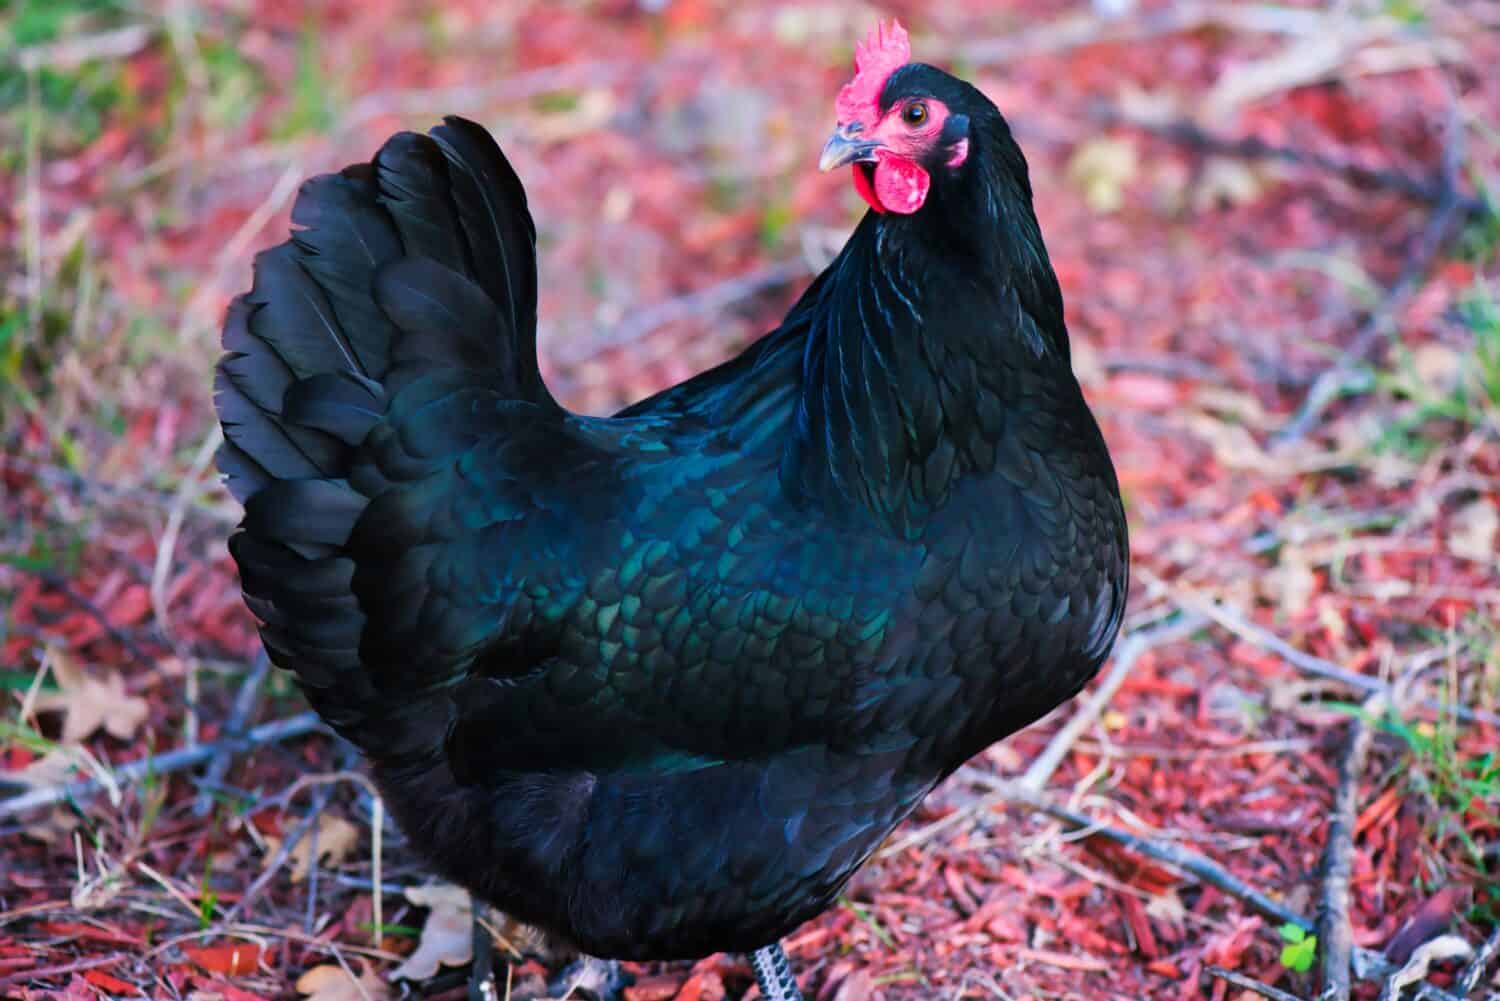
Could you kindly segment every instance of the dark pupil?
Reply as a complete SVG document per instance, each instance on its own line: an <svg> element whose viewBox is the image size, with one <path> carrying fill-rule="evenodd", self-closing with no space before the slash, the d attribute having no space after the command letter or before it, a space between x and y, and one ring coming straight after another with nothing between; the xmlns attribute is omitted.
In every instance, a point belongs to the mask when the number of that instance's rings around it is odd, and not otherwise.
<svg viewBox="0 0 1500 1001"><path fill-rule="evenodd" d="M925 105L919 103L908 106L905 110L904 117L907 122L911 124L920 124L926 117L927 111Z"/></svg>

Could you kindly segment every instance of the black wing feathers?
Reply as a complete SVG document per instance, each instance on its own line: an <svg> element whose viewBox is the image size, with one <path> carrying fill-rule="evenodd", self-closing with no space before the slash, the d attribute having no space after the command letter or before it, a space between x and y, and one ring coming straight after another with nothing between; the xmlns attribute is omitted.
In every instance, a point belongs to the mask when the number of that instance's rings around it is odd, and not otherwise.
<svg viewBox="0 0 1500 1001"><path fill-rule="evenodd" d="M271 658L297 673L317 710L339 730L362 744L429 753L442 736L447 709L422 698L375 698L383 685L415 693L446 684L442 664L402 662L370 671L371 614L387 616L380 631L452 627L455 643L466 643L474 631L463 615L421 606L431 568L422 551L394 552L389 542L430 529L447 499L420 488L380 514L392 476L430 477L454 448L473 444L487 416L517 399L553 406L535 366L535 232L520 182L484 129L452 118L428 137L405 132L388 141L372 162L308 180L297 195L291 239L257 256L253 287L230 306L222 336L226 353L216 373L216 403L227 438L218 458L230 489L246 506L245 520L230 546ZM361 537L381 538L374 561L385 578L359 588L357 526L371 516L379 525ZM411 421L406 437L392 421ZM412 511L410 505L431 502L433 510Z"/></svg>

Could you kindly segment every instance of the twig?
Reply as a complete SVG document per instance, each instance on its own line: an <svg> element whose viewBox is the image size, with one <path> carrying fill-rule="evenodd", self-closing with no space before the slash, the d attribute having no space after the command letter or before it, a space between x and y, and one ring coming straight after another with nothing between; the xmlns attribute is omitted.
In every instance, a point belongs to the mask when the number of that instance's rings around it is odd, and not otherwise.
<svg viewBox="0 0 1500 1001"><path fill-rule="evenodd" d="M224 924L234 924L242 912L258 897L277 874L300 842L312 830L332 796L334 786L328 785L319 789L315 795L310 810L280 845L263 870L224 916Z"/></svg>
<svg viewBox="0 0 1500 1001"><path fill-rule="evenodd" d="M310 711L286 719L263 724L251 729L241 737L227 738L137 760L113 769L111 773L117 782L130 782L149 774L163 774L191 767L211 757L221 749L239 750L289 739L323 729L322 725L315 713ZM87 779L61 785L37 788L21 795L0 801L0 819L5 819L30 810L90 794L100 787L98 779Z"/></svg>
<svg viewBox="0 0 1500 1001"><path fill-rule="evenodd" d="M200 480L223 440L223 427L216 421L210 433L201 444L182 479L174 497L162 535L158 543L151 576L149 592L156 622L163 637L171 644L167 590L177 543L192 498L202 487Z"/></svg>
<svg viewBox="0 0 1500 1001"><path fill-rule="evenodd" d="M1373 736L1366 718L1381 711L1385 700L1377 694L1365 703L1364 712L1354 718L1340 761L1339 780L1320 866L1322 890L1318 911L1318 934L1324 986L1318 1001L1348 1001L1351 989L1350 976L1353 945L1349 913L1354 831L1358 804L1358 785Z"/></svg>
<svg viewBox="0 0 1500 1001"><path fill-rule="evenodd" d="M1461 973L1455 983L1453 993L1462 999L1476 992L1490 965L1500 958L1500 928L1496 928L1486 940L1476 951L1473 957Z"/></svg>
<svg viewBox="0 0 1500 1001"><path fill-rule="evenodd" d="M297 189L302 175L301 163L294 161L286 167L268 194L221 248L211 264L197 291L183 309L176 332L178 344L186 344L199 322L199 316L213 300L224 272L245 253L251 244Z"/></svg>
<svg viewBox="0 0 1500 1001"><path fill-rule="evenodd" d="M1205 971L1209 976L1223 980L1232 985L1259 995L1272 1001L1302 1001L1297 996L1244 975L1215 965L1205 966Z"/></svg>
<svg viewBox="0 0 1500 1001"><path fill-rule="evenodd" d="M346 769L318 775L305 776L297 780L283 795L283 802L288 801L303 789L320 785L331 787L339 782L350 782L362 787L371 797L371 841L373 886L372 907L373 930L372 935L377 947L381 941L383 925L382 852L384 816L383 799L372 778L360 772Z"/></svg>
<svg viewBox="0 0 1500 1001"><path fill-rule="evenodd" d="M1304 438L1330 404L1352 383L1366 358L1392 327L1394 318L1414 296L1450 237L1455 225L1470 216L1480 216L1490 211L1484 202L1462 194L1459 188L1463 164L1464 126L1453 98L1454 111L1449 118L1442 162L1434 185L1441 197L1433 199L1436 209L1402 270L1382 301L1366 318L1332 366L1320 373L1292 418L1271 440L1272 448L1283 448Z"/></svg>
<svg viewBox="0 0 1500 1001"><path fill-rule="evenodd" d="M1462 937L1454 935L1441 935L1424 943L1416 949L1410 958L1399 970L1387 977L1381 989L1378 1001L1398 1001L1408 988L1415 988L1418 998L1435 998L1450 1001L1454 997L1424 981L1434 963L1468 959L1475 953L1473 947Z"/></svg>
<svg viewBox="0 0 1500 1001"><path fill-rule="evenodd" d="M61 594L96 622L108 637L121 645L140 665L154 669L157 665L157 659L146 652L142 646L125 630L113 624L106 613L94 601L74 590L69 581L60 575L47 570L36 570L36 575L44 584Z"/></svg>
<svg viewBox="0 0 1500 1001"><path fill-rule="evenodd" d="M717 312L772 287L783 285L805 274L809 266L799 258L770 265L744 275L737 276L651 306L634 313L631 318L603 336L579 340L571 348L563 346L551 352L554 359L564 364L575 364L588 360L603 351L615 349L635 341L666 325Z"/></svg>
<svg viewBox="0 0 1500 1001"><path fill-rule="evenodd" d="M966 777L993 790L996 795L989 799L991 803L1010 802L1053 816L1079 829L1105 837L1148 857L1168 864L1247 903L1254 909L1280 923L1292 923L1308 931L1314 931L1313 922L1233 876L1226 869L1204 856L1175 844L1148 838L1115 828L1054 802L1017 782L974 770L966 770Z"/></svg>
<svg viewBox="0 0 1500 1001"><path fill-rule="evenodd" d="M117 953L109 956L80 960L50 967L35 968L21 971L0 978L0 987L7 987L16 984L33 984L37 981L92 969L115 965L128 958L126 953Z"/></svg>
<svg viewBox="0 0 1500 1001"><path fill-rule="evenodd" d="M151 26L138 24L89 35L65 36L54 42L23 47L15 51L13 58L16 65L29 72L44 68L59 70L69 70L91 61L129 57L147 46L156 32Z"/></svg>
<svg viewBox="0 0 1500 1001"><path fill-rule="evenodd" d="M1461 218L1459 201L1454 197L1441 204L1429 223L1407 264L1380 304L1372 310L1333 365L1318 375L1293 418L1270 439L1273 447L1283 448L1304 438L1328 407L1356 378L1358 369L1366 357L1391 326L1392 318L1401 311L1418 290L1421 282L1447 240L1454 222Z"/></svg>
<svg viewBox="0 0 1500 1001"><path fill-rule="evenodd" d="M1390 696L1392 686L1378 679L1347 670L1331 662L1298 649L1275 634L1250 622L1225 605L1174 589L1171 593L1173 601L1186 610L1198 612L1240 638L1274 653L1305 673L1337 681L1370 695ZM1440 713L1451 713L1456 717L1470 723L1480 722L1500 727L1500 716L1481 710L1454 704L1439 703L1435 700L1414 700L1415 703Z"/></svg>
<svg viewBox="0 0 1500 1001"><path fill-rule="evenodd" d="M1190 612L1147 630L1130 633L1117 649L1111 666L1089 697L1057 732L1042 753L1035 758L1019 781L1024 787L1040 792L1086 728L1096 720L1111 700L1140 656L1155 646L1185 637L1205 625L1208 619L1198 613Z"/></svg>
<svg viewBox="0 0 1500 1001"><path fill-rule="evenodd" d="M35 477L51 486L76 491L90 504L100 505L100 499L88 494L100 494L118 503L139 502L170 511L176 495L175 491L159 490L148 485L129 486L91 478L67 469L31 460L15 455L0 454L0 471L13 470L21 474ZM242 517L237 503L226 501L219 503L207 503L195 496L189 503L190 513L197 514L218 525L236 525Z"/></svg>
<svg viewBox="0 0 1500 1001"><path fill-rule="evenodd" d="M263 650L257 654L251 670L244 679L236 695L229 717L221 731L224 737L233 738L241 735L259 703L262 686L269 672L269 661ZM221 743L211 759L200 781L203 787L196 800L193 809L194 816L205 816L212 809L214 801L212 790L222 784L232 761L232 746Z"/></svg>
<svg viewBox="0 0 1500 1001"><path fill-rule="evenodd" d="M1327 31L1330 19L1317 12L1265 4L1231 4L1215 2L1176 4L1128 19L1104 18L1086 15L1064 18L996 38L972 41L959 45L954 53L959 59L980 66L1009 62L1014 59L1056 53L1105 42L1143 41L1158 36L1194 31L1206 27L1223 27L1252 32L1306 36Z"/></svg>
<svg viewBox="0 0 1500 1001"><path fill-rule="evenodd" d="M1221 866L1206 857L1179 845L1130 833L1058 804L1014 782L968 767L961 771L967 779L995 791L980 802L988 805L1011 803L1058 818L1078 830L1105 837L1145 856L1167 864L1242 901L1255 910L1280 924L1292 924L1308 932L1315 931L1314 922L1235 877ZM1361 976L1379 976L1390 970L1392 965L1379 953L1362 948L1355 948L1356 972Z"/></svg>
<svg viewBox="0 0 1500 1001"><path fill-rule="evenodd" d="M1392 191L1426 204L1441 206L1452 201L1452 209L1466 216L1477 216L1486 211L1485 202L1449 186L1441 179L1427 179L1389 168L1374 168L1350 159L1269 142L1256 136L1234 137L1212 131L1191 120L1161 121L1112 106L1095 109L1093 116L1101 125L1122 125L1138 129L1199 151L1249 160L1273 160L1324 171L1339 177L1358 188Z"/></svg>

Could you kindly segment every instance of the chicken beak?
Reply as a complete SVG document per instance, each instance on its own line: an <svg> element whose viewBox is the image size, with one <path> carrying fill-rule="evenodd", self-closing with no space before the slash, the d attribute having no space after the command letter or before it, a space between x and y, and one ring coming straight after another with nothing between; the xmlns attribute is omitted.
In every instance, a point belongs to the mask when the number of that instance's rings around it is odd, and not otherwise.
<svg viewBox="0 0 1500 1001"><path fill-rule="evenodd" d="M859 139L858 133L862 128L861 123L851 123L838 128L829 139L822 152L819 163L819 170L825 172L844 165L857 162L872 162L876 159L874 153L882 144L876 141Z"/></svg>

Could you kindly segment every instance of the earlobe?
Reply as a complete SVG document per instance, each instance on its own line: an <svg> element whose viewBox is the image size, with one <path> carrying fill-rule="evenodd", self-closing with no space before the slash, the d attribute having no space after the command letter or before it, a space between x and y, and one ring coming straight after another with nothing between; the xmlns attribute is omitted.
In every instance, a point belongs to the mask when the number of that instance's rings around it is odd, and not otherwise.
<svg viewBox="0 0 1500 1001"><path fill-rule="evenodd" d="M944 124L942 139L951 151L945 163L949 168L956 168L965 162L969 154L969 116L962 113L951 115Z"/></svg>

